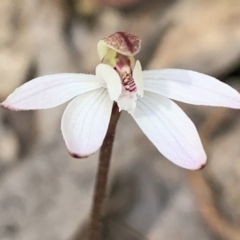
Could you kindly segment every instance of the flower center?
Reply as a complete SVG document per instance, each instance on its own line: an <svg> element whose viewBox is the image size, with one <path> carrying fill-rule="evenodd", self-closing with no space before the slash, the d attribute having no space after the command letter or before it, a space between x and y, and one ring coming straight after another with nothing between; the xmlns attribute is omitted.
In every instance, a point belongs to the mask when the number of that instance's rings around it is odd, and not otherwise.
<svg viewBox="0 0 240 240"><path fill-rule="evenodd" d="M132 113L136 107L137 96L143 97L143 87L142 70L140 62L133 57L140 49L140 39L137 37L127 33L118 32L98 42L98 52L100 59L101 63L97 66L96 71L96 75L100 76L100 79L104 81L108 90L109 95L111 100L116 101L118 105L120 111L124 110Z"/></svg>
<svg viewBox="0 0 240 240"><path fill-rule="evenodd" d="M96 67L96 74L101 81L105 82L111 100L116 101L118 105L120 111L123 110L127 111L130 113L132 113L136 107L137 96L143 97L143 86L142 71L140 62L135 60L132 56L126 56L117 52L110 50L103 58L101 63Z"/></svg>
<svg viewBox="0 0 240 240"><path fill-rule="evenodd" d="M116 59L116 64L114 68L117 72L119 75L121 79L122 85L125 91L132 92L136 92L137 88L134 80L132 74L132 70L131 61L129 57L123 55L118 53ZM132 62L134 61L135 63L135 60L132 56Z"/></svg>

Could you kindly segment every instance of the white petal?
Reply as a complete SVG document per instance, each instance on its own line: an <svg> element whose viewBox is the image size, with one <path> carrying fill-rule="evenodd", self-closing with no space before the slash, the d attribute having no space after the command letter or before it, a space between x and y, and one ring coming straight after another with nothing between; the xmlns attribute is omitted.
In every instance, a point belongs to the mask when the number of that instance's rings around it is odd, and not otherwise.
<svg viewBox="0 0 240 240"><path fill-rule="evenodd" d="M79 96L72 100L68 105L63 115L61 124L61 128L64 139L68 149L71 155L77 158L81 158L86 157L98 150L102 144L108 128L113 103L110 99L106 89L99 89Z"/></svg>
<svg viewBox="0 0 240 240"><path fill-rule="evenodd" d="M203 149L201 141L194 125L185 113L171 100L161 96L151 93L146 93L144 98L139 100L133 117L141 129L163 155L177 165L189 169L200 169L206 164L206 155Z"/></svg>
<svg viewBox="0 0 240 240"><path fill-rule="evenodd" d="M240 95L237 91L226 84L221 82L213 77L196 72L192 71L176 69L164 69L162 70L157 70L143 71L144 78L145 90L152 92L180 101L192 104L203 105L216 106L220 106L234 108L240 108Z"/></svg>
<svg viewBox="0 0 240 240"><path fill-rule="evenodd" d="M59 105L71 99L80 94L100 88L101 86L97 80L96 76L92 75L82 74L71 74L65 73L63 74L54 74L36 78L24 84L18 88L11 94L8 97L1 105L7 108L15 110L25 110L42 109L51 108Z"/></svg>
<svg viewBox="0 0 240 240"><path fill-rule="evenodd" d="M143 77L142 68L139 60L137 60L134 67L133 72L133 78L137 87L137 92L140 97L143 97L144 86L143 83Z"/></svg>
<svg viewBox="0 0 240 240"><path fill-rule="evenodd" d="M107 84L107 88L109 93L110 98L112 101L116 101L119 97L122 91L122 85L120 77L116 71L110 66L106 64L100 63L102 64L98 64L96 68L96 75L99 79L100 81L102 80Z"/></svg>
<svg viewBox="0 0 240 240"><path fill-rule="evenodd" d="M124 110L128 112L129 113L133 113L133 111L134 111L136 107L136 103L137 97L136 93L130 93L126 92L122 95L121 95L117 101L118 107L119 107L119 111Z"/></svg>

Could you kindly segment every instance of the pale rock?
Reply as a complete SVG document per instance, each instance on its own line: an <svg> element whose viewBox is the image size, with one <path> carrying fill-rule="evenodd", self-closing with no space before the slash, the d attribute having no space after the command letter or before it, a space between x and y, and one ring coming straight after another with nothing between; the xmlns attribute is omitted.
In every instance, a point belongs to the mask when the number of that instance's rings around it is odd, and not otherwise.
<svg viewBox="0 0 240 240"><path fill-rule="evenodd" d="M172 24L164 37L155 54L154 58L149 67L150 68L177 68L190 69L205 73L219 76L224 73L233 69L236 65L238 61L240 53L240 1L228 1L188 0L177 2L168 12L164 19L171 19Z"/></svg>

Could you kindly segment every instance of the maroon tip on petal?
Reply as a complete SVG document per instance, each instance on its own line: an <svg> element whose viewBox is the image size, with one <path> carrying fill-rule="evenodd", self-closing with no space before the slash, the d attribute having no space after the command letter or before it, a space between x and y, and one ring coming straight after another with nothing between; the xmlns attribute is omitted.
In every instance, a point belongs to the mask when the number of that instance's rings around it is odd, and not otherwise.
<svg viewBox="0 0 240 240"><path fill-rule="evenodd" d="M206 164L202 164L197 170L203 170L201 169L205 168Z"/></svg>
<svg viewBox="0 0 240 240"><path fill-rule="evenodd" d="M70 155L74 158L80 159L85 158L89 157L88 156L84 156L83 154L83 156L78 154L69 152Z"/></svg>

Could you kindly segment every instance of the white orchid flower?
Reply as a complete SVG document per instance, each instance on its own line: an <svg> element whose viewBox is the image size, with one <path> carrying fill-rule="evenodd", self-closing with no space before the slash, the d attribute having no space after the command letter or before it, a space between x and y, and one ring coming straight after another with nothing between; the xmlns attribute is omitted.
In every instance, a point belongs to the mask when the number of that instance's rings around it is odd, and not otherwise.
<svg viewBox="0 0 240 240"><path fill-rule="evenodd" d="M81 158L89 156L100 148L106 134L114 100L118 105L119 111L123 110L128 111L139 126L149 139L164 156L179 166L189 169L200 169L206 164L206 155L195 126L185 113L171 99L197 105L222 106L232 108L240 108L240 95L236 90L212 77L192 71L176 69L170 69L142 71L140 62L135 60L134 55L140 50L140 39L128 33L118 32L98 42L98 51L101 62L96 68L96 75L78 74L57 74L40 77L26 83L14 91L1 105L12 110L28 110L52 108L73 99L68 105L62 117L61 130L69 152L72 156Z"/></svg>

